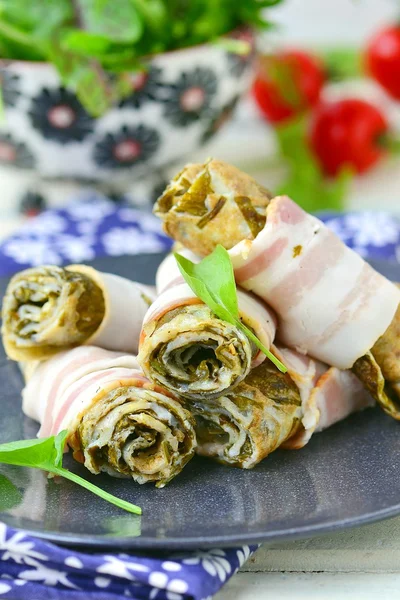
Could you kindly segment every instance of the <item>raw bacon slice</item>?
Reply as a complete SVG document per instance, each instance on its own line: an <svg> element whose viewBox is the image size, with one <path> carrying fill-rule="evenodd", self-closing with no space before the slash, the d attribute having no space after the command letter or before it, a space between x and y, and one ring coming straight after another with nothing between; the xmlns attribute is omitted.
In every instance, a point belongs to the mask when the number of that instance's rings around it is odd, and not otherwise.
<svg viewBox="0 0 400 600"><path fill-rule="evenodd" d="M193 420L190 414L171 394L147 379L142 373L134 356L112 352L91 346L83 346L61 353L39 364L31 375L23 392L23 409L25 414L41 423L40 436L55 435L64 430L68 431L68 444L73 450L74 457L81 462L93 473L106 472L113 476L132 477L137 483L155 482L157 487L162 487L180 472L193 455L196 444Z"/></svg>
<svg viewBox="0 0 400 600"><path fill-rule="evenodd" d="M358 255L346 246L319 220L305 212L286 196L273 198L268 207L266 225L254 241L244 240L230 250L237 283L245 289L252 291L270 305L277 313L279 320L279 339L286 345L340 369L351 368L357 359L370 350L377 340L388 328L399 304L400 292L392 283L373 269Z"/></svg>
<svg viewBox="0 0 400 600"><path fill-rule="evenodd" d="M356 375L349 370L340 370L331 366L319 379L310 393L305 406L302 421L303 427L282 446L288 449L299 449L306 445L314 433L320 432L346 418L351 414L365 409L374 405L374 398L370 394Z"/></svg>

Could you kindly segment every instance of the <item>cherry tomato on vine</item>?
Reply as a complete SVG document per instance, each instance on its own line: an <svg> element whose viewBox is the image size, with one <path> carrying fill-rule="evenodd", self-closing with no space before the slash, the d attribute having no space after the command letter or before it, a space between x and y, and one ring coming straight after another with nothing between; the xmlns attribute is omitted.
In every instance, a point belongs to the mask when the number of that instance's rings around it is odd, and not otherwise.
<svg viewBox="0 0 400 600"><path fill-rule="evenodd" d="M367 69L377 82L393 97L400 100L400 26L392 26L381 30L373 37L368 45L366 53L366 63Z"/></svg>
<svg viewBox="0 0 400 600"><path fill-rule="evenodd" d="M312 147L325 173L329 175L336 175L341 168L348 165L358 173L363 173L375 164L386 152L381 142L388 130L388 124L384 116L379 109L370 103L360 99L351 98L329 103L321 104L316 110L311 125L310 139Z"/></svg>
<svg viewBox="0 0 400 600"><path fill-rule="evenodd" d="M256 79L253 86L253 93L257 103L263 114L270 122L277 123L282 121L302 112L319 101L320 94L325 78L324 70L318 59L308 53L296 50L287 50L274 55L260 57L257 70Z"/></svg>

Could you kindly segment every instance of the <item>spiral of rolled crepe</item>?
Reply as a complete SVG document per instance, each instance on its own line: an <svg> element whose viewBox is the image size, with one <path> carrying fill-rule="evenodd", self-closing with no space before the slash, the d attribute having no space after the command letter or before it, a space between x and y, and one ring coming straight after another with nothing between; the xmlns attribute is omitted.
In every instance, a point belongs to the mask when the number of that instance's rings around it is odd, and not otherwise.
<svg viewBox="0 0 400 600"><path fill-rule="evenodd" d="M289 373L282 374L269 360L252 370L240 384L224 396L215 400L197 400L187 401L188 407L196 419L197 453L214 459L226 465L250 469L275 450L281 447L288 449L299 449L306 445L314 433L321 431L355 412L373 405L374 401L357 377L351 372L328 367L294 351L283 347L279 349L274 346L273 350L281 359L285 358Z"/></svg>
<svg viewBox="0 0 400 600"><path fill-rule="evenodd" d="M138 483L154 482L157 487L162 487L178 474L195 453L196 441L192 416L170 393L147 379L143 374L134 356L113 352L90 346L82 346L61 353L39 364L31 375L23 392L23 409L25 414L41 423L39 437L55 435L64 430L68 431L67 443L73 450L74 458L83 463L94 474L104 472L117 477L131 477Z"/></svg>
<svg viewBox="0 0 400 600"><path fill-rule="evenodd" d="M54 266L46 266L27 269L15 275L10 281L3 300L2 314L3 318L2 332L3 342L7 355L17 361L42 360L62 350L81 344L95 344L111 350L119 350L129 352L137 352L140 331L143 318L154 296L151 289L118 276L101 272L84 265L72 265L65 268Z"/></svg>
<svg viewBox="0 0 400 600"><path fill-rule="evenodd" d="M253 239L265 225L265 209L272 197L271 193L250 177L232 166L217 160L211 160L204 164L189 164L175 177L155 204L154 213L162 219L165 232L199 255L205 255L211 252L219 242L229 249L243 239Z"/></svg>
<svg viewBox="0 0 400 600"><path fill-rule="evenodd" d="M151 379L170 390L182 396L191 398L216 397L220 396L244 379L250 370L265 360L265 356L250 340L240 328L218 318L191 290L184 282L173 256L168 256L160 266L157 275L157 291L161 292L146 314L143 323L138 359L145 374ZM265 346L269 348L273 341L276 329L276 320L274 314L266 305L251 294L238 290L238 301L240 317L245 324L250 327Z"/></svg>
<svg viewBox="0 0 400 600"><path fill-rule="evenodd" d="M279 447L300 428L302 415L300 394L297 387L288 374L281 373L270 361L264 363L253 369L241 383L225 395L214 400L188 401L187 406L195 417L198 446L196 452L200 455L213 458L226 465L250 469Z"/></svg>

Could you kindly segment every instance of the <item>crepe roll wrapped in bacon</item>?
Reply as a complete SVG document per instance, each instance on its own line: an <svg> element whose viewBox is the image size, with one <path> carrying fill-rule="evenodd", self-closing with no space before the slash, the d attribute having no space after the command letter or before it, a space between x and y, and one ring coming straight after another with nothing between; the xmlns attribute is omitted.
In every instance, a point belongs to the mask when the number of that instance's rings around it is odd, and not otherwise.
<svg viewBox="0 0 400 600"><path fill-rule="evenodd" d="M197 297L183 280L173 256L168 256L160 266L157 275L157 291L162 291L148 311L144 319L138 359L145 374L151 379L181 396L193 398L214 397L220 396L244 379L251 369L265 360L265 356L250 340L240 328L220 319ZM266 305L251 294L238 290L238 299L239 311L242 321L251 328L264 345L269 349L274 339L276 328L276 320L274 314Z"/></svg>
<svg viewBox="0 0 400 600"><path fill-rule="evenodd" d="M388 280L377 272L356 253L349 248L318 219L306 213L288 197L283 196L272 199L267 209L267 220L264 228L253 241L244 240L230 250L237 283L245 289L252 291L271 305L279 317L279 338L286 345L340 369L350 369L357 359L366 354L390 325L400 301L400 291Z"/></svg>
<svg viewBox="0 0 400 600"><path fill-rule="evenodd" d="M218 318L202 301L197 298L187 284L180 284L163 292L151 306L144 319L138 358L142 369L149 378L179 395L192 398L217 397L224 393L243 380L252 368L266 359L240 328ZM275 335L276 323L273 313L261 302L250 294L238 291L239 312L243 322L252 329L263 344L269 349Z"/></svg>
<svg viewBox="0 0 400 600"><path fill-rule="evenodd" d="M275 349L277 355L286 361L289 373L283 374L267 361L251 371L244 381L224 396L215 400L188 401L188 406L196 419L197 453L215 459L224 464L248 469L253 467L277 448L298 449L306 445L314 433L321 431L357 411L373 405L373 400L357 377L349 371L342 371L332 368L285 348Z"/></svg>
<svg viewBox="0 0 400 600"><path fill-rule="evenodd" d="M177 399L157 385L150 382L143 374L134 356L113 352L90 346L83 346L61 353L39 364L27 383L23 393L23 409L25 414L41 423L40 437L55 435L64 430L68 431L67 443L73 450L74 457L81 462L94 474L105 472L117 477L131 477L138 483L155 482L157 487L162 487L178 474L194 454L196 443L192 417Z"/></svg>
<svg viewBox="0 0 400 600"><path fill-rule="evenodd" d="M143 318L154 296L154 292L147 286L143 286L113 274L103 273L84 265L72 265L65 268L54 266L45 266L27 269L15 275L10 281L3 302L3 318L2 333L5 350L9 357L19 361L42 360L62 350L81 344L94 344L108 349L129 352L137 352L140 331Z"/></svg>
<svg viewBox="0 0 400 600"><path fill-rule="evenodd" d="M205 255L211 252L219 242L228 249L243 239L254 239L265 225L265 209L272 197L271 193L251 178L234 167L218 160L211 160L204 164L191 164L185 167L170 184L154 206L154 213L162 219L166 233L199 255Z"/></svg>

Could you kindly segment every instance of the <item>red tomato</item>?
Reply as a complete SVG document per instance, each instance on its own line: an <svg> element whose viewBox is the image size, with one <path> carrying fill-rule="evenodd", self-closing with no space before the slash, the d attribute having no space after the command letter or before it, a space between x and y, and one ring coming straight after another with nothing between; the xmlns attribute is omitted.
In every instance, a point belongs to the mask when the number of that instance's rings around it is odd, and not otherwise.
<svg viewBox="0 0 400 600"><path fill-rule="evenodd" d="M367 69L372 76L384 87L387 92L395 98L400 100L400 26L392 26L384 29L377 33L372 39L367 47L366 58Z"/></svg>
<svg viewBox="0 0 400 600"><path fill-rule="evenodd" d="M318 102L325 77L322 65L317 58L304 52L292 50L283 52L272 56L264 56L260 57L255 81L253 87L253 92L257 103L265 117L272 123L280 122L302 112L309 107L314 105Z"/></svg>
<svg viewBox="0 0 400 600"><path fill-rule="evenodd" d="M384 148L379 142L379 138L387 132L388 124L381 112L373 105L361 99L344 99L336 102L323 104L316 110L311 127L311 145L325 172L330 175L335 175L345 165L352 167L356 172L361 173L367 170L379 160L385 152Z"/></svg>

